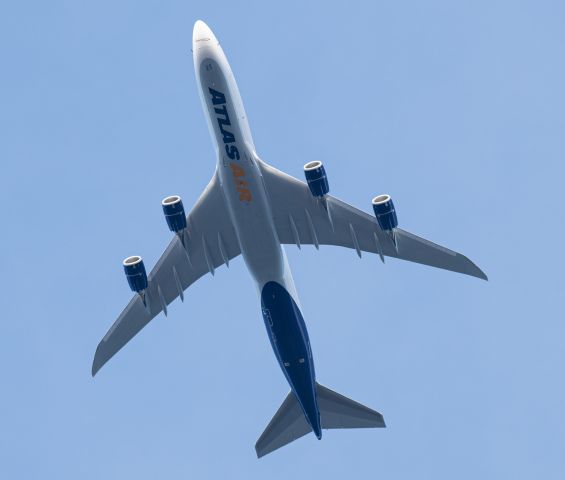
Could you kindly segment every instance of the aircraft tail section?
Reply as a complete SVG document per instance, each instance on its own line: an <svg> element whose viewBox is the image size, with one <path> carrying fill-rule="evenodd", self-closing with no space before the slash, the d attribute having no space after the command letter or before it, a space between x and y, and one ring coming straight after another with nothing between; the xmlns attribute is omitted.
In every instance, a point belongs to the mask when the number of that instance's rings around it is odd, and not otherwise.
<svg viewBox="0 0 565 480"><path fill-rule="evenodd" d="M386 427L382 414L348 398L322 385L317 384L317 395L321 418L322 429L361 428L382 428Z"/></svg>
<svg viewBox="0 0 565 480"><path fill-rule="evenodd" d="M320 411L322 429L359 428L374 428L385 427L383 416L379 413L334 391L317 383L316 385L318 406ZM312 430L293 391L290 391L286 398L258 440L255 446L258 458L286 445L312 431Z"/></svg>
<svg viewBox="0 0 565 480"><path fill-rule="evenodd" d="M309 433L312 429L306 419L293 391L290 391L286 398L256 443L255 447L258 458L259 458Z"/></svg>

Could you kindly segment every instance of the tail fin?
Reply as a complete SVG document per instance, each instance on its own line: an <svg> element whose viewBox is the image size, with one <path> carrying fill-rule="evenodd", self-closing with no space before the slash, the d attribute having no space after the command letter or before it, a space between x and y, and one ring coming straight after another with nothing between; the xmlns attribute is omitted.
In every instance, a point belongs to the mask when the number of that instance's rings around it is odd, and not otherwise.
<svg viewBox="0 0 565 480"><path fill-rule="evenodd" d="M322 429L359 428L372 428L385 427L385 423L382 415L375 411L319 384L316 384L318 405L320 412ZM294 394L291 390L286 398L256 443L255 447L258 458L286 445L312 431L312 430Z"/></svg>

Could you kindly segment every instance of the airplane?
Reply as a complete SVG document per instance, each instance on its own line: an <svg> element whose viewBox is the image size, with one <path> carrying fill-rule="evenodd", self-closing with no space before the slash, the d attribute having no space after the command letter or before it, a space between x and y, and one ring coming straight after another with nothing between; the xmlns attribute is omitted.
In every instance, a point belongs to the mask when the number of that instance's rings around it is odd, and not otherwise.
<svg viewBox="0 0 565 480"><path fill-rule="evenodd" d="M167 224L174 237L148 276L142 258L136 255L125 259L122 266L134 296L98 345L92 367L92 376L146 325L161 312L167 315L168 305L178 297L184 302L184 291L197 280L241 255L257 286L263 319L274 354L291 390L255 445L257 457L261 457L311 432L320 440L324 429L385 427L384 417L379 413L317 383L311 346L300 303L283 245L313 245L317 250L322 244L354 249L360 258L363 252L377 254L384 264L385 257L397 258L488 280L484 272L465 256L398 228L397 213L390 195L378 195L372 199L373 215L367 214L329 194L329 183L323 162L316 160L304 164L305 182L283 173L261 159L256 152L242 100L230 66L218 39L203 21L199 20L194 24L192 52L198 89L216 152L216 170L207 186L187 216L180 195L167 196L161 203Z"/></svg>

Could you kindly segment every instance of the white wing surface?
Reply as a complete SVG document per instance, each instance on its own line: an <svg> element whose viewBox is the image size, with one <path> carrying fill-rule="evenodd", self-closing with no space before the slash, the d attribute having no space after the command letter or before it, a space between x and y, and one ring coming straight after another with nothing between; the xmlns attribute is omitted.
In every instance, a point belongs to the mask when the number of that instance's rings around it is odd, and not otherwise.
<svg viewBox="0 0 565 480"><path fill-rule="evenodd" d="M183 291L205 274L210 273L214 274L215 269L223 264L229 265L229 261L240 254L240 247L231 221L228 215L225 202L215 174L187 217L187 232L184 236L184 246L178 236L174 237L148 276L148 286L145 296L145 305L140 296L136 294L98 345L92 367L92 375L96 374L99 369L146 325L162 311L167 314L167 305L179 296L184 299Z"/></svg>
<svg viewBox="0 0 565 480"><path fill-rule="evenodd" d="M380 229L374 217L330 195L327 195L325 203L312 196L307 184L262 162L261 168L266 188L269 195L275 224L280 242L284 244L311 244L317 248L321 245L332 245L355 249L360 257L362 252L378 253L384 261L384 256L397 258L469 275L487 280L487 276L473 262L463 255L431 242L401 229L396 229L396 247L390 235Z"/></svg>

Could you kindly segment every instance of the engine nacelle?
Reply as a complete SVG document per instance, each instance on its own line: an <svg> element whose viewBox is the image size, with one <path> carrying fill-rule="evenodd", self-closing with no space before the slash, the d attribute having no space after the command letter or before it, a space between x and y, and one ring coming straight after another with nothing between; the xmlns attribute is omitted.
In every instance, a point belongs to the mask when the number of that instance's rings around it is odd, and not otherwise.
<svg viewBox="0 0 565 480"><path fill-rule="evenodd" d="M304 171L307 182L312 195L316 197L324 197L329 191L329 185L324 167L321 161L313 161L304 165Z"/></svg>
<svg viewBox="0 0 565 480"><path fill-rule="evenodd" d="M390 195L384 194L373 198L372 203L374 212L378 223L381 229L385 231L391 231L398 226L398 221L394 205Z"/></svg>
<svg viewBox="0 0 565 480"><path fill-rule="evenodd" d="M162 202L162 207L169 229L173 232L178 233L187 228L186 216L181 198L178 194L164 198Z"/></svg>
<svg viewBox="0 0 565 480"><path fill-rule="evenodd" d="M148 286L148 280L144 264L142 258L139 256L130 256L123 261L124 270L127 278L128 283L132 291L140 293L146 290Z"/></svg>

